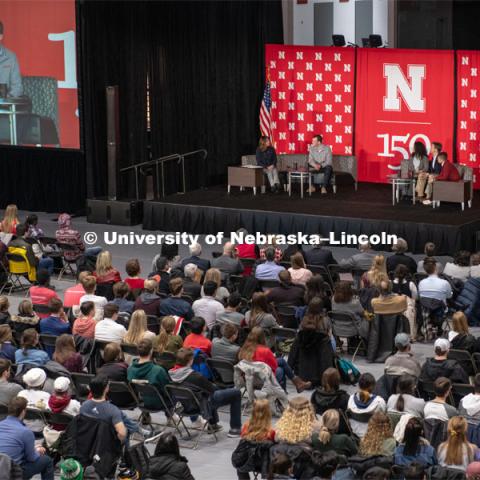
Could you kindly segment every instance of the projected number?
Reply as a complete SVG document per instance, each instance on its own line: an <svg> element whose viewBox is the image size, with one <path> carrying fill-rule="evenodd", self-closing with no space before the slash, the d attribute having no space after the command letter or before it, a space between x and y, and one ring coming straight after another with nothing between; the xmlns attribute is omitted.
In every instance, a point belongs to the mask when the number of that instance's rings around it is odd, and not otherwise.
<svg viewBox="0 0 480 480"><path fill-rule="evenodd" d="M429 152L431 147L431 143L428 137L424 134L416 134L410 138L410 134L403 135L378 134L377 137L383 139L383 152L378 153L378 156L383 157L395 157L395 152L400 153L404 159L408 159L410 156L410 152L412 152L416 141L421 141L425 144L427 152Z"/></svg>
<svg viewBox="0 0 480 480"><path fill-rule="evenodd" d="M49 33L47 38L51 41L59 41L63 42L64 48L64 72L65 70L64 80L58 81L58 87L68 89L77 89L76 64L75 35L75 31L66 31L68 32L56 33Z"/></svg>

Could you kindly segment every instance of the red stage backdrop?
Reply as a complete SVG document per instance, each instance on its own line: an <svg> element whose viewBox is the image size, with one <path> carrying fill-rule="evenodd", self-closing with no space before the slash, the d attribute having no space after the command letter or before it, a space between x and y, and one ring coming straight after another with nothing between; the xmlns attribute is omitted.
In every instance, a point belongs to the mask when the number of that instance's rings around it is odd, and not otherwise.
<svg viewBox="0 0 480 480"><path fill-rule="evenodd" d="M392 172L387 165L399 165L402 158L408 158L416 140L424 142L429 150L432 141L439 141L452 158L453 152L454 113L454 60L453 51L390 49L365 49L357 50L356 128L355 133L355 152L358 164L359 181L386 182L387 175Z"/></svg>
<svg viewBox="0 0 480 480"><path fill-rule="evenodd" d="M58 80L59 126L60 146L67 148L79 148L79 130L76 68L75 31L75 0L0 0L0 19L4 26L4 45L16 54L22 76L42 76L53 77Z"/></svg>
<svg viewBox="0 0 480 480"><path fill-rule="evenodd" d="M267 75L270 79L272 105L271 110L273 140L278 153L306 153L313 135L318 133L323 135L325 144L330 145L335 154L352 154L353 135L355 50L351 49L324 47L266 45L266 61Z"/></svg>
<svg viewBox="0 0 480 480"><path fill-rule="evenodd" d="M480 165L480 51L457 51L457 150L457 161L477 169ZM479 178L478 171L477 178Z"/></svg>

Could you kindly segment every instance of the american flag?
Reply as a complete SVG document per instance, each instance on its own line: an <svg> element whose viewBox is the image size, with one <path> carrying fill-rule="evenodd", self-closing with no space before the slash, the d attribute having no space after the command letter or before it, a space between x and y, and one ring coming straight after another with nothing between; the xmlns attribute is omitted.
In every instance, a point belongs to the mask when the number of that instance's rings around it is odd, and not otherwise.
<svg viewBox="0 0 480 480"><path fill-rule="evenodd" d="M260 127L261 135L269 137L272 141L271 134L271 117L270 113L271 105L271 101L270 80L268 75L264 90L264 94L262 99L260 111Z"/></svg>

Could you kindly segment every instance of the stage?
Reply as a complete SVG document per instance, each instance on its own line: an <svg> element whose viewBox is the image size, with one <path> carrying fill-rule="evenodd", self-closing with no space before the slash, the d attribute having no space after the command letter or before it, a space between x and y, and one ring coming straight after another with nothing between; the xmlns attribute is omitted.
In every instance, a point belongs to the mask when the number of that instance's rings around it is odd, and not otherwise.
<svg viewBox="0 0 480 480"><path fill-rule="evenodd" d="M390 185L366 183L360 183L356 192L352 185L339 185L337 194L322 195L318 192L301 199L298 191L294 189L290 198L285 192L275 195L270 193L253 195L251 189L240 193L238 188L232 188L232 194L228 194L225 186L217 186L202 190L194 190L183 195L179 194L167 196L163 201L145 201L143 227L148 230L175 231L203 234L222 232L230 233L243 226L250 232L287 234L301 232L307 234L321 234L326 237L332 231L338 236L343 232L350 234L376 234L384 232L406 238L411 252L422 253L425 242L432 241L437 245L438 254L451 254L460 249L475 250L475 233L480 230L480 194L475 192L472 208L466 208L462 213L460 205L443 203L436 209L420 204L412 205L411 199L405 199L393 207ZM379 245L377 249L385 249L386 245Z"/></svg>

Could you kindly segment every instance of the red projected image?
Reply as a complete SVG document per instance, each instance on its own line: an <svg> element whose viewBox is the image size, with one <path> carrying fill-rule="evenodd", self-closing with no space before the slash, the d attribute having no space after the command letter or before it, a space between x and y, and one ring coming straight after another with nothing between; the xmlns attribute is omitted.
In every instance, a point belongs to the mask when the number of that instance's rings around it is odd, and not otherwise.
<svg viewBox="0 0 480 480"><path fill-rule="evenodd" d="M79 131L75 39L75 0L30 0L26 1L10 0L0 0L0 143L4 144L70 148L79 148Z"/></svg>

